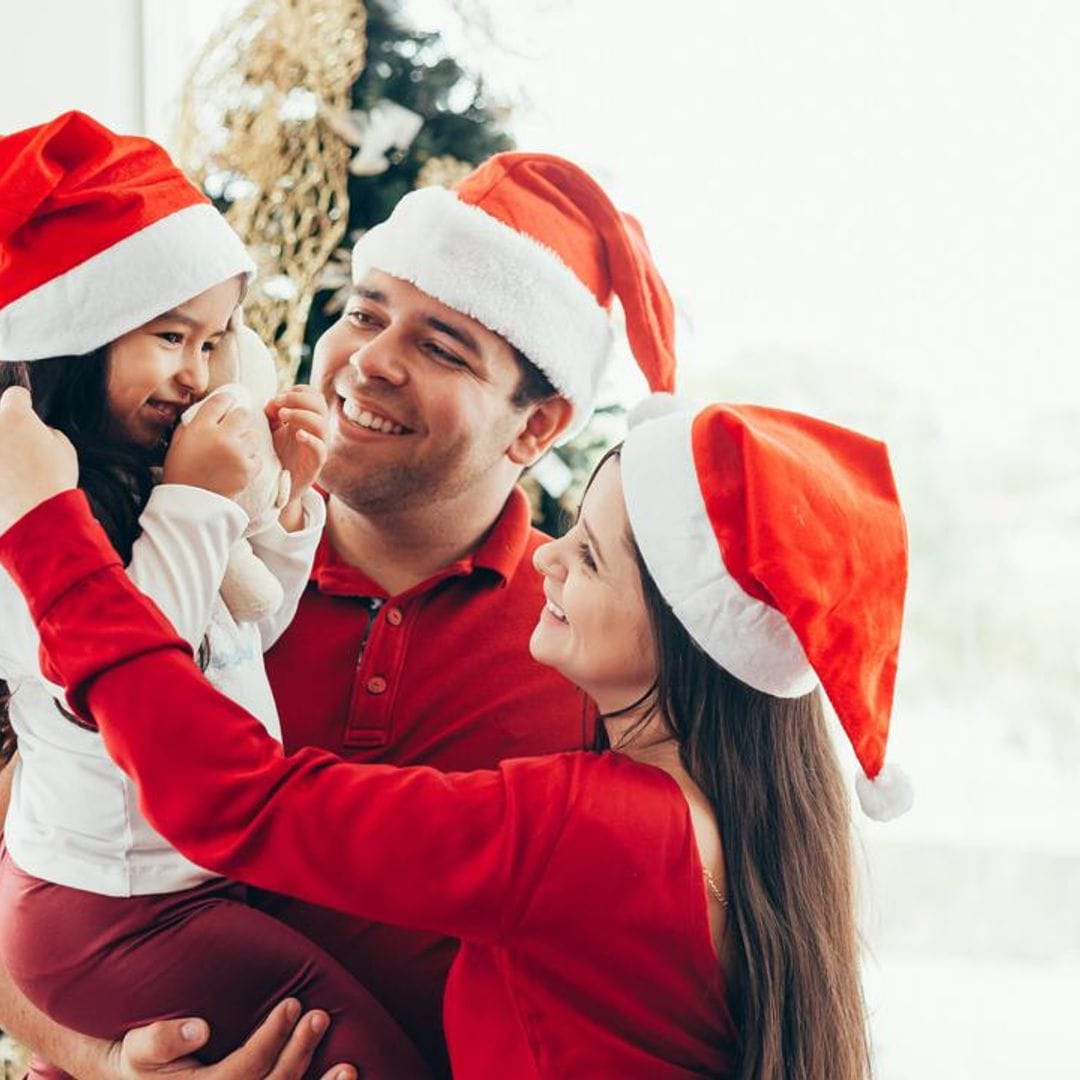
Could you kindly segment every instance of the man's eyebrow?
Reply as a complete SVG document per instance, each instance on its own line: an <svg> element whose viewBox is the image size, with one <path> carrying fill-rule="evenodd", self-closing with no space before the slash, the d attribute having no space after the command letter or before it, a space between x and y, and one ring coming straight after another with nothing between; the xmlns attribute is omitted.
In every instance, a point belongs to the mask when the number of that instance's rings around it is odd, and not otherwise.
<svg viewBox="0 0 1080 1080"><path fill-rule="evenodd" d="M386 305L387 301L386 294L377 289L372 288L360 285L356 285L352 290L351 296L370 300L373 302Z"/></svg>
<svg viewBox="0 0 1080 1080"><path fill-rule="evenodd" d="M595 536L585 520L584 516L580 516L580 521L590 543L597 557L598 562L606 567L606 561L603 556Z"/></svg>
<svg viewBox="0 0 1080 1080"><path fill-rule="evenodd" d="M170 310L155 318L152 322L157 322L165 320L178 321L192 328L198 328L203 324L198 320L185 314L178 310ZM221 336L228 332L228 326L219 330L213 331L210 336Z"/></svg>
<svg viewBox="0 0 1080 1080"><path fill-rule="evenodd" d="M434 317L429 317L425 320L431 328L452 338L457 341L476 355L480 356L480 348L475 338L467 330L454 326Z"/></svg>

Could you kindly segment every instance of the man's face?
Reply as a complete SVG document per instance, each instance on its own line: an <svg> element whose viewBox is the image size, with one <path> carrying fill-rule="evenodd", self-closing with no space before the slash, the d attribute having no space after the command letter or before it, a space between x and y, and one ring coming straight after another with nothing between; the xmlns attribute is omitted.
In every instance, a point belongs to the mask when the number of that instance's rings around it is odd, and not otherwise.
<svg viewBox="0 0 1080 1080"><path fill-rule="evenodd" d="M319 339L314 354L312 385L324 393L330 409L328 459L320 477L320 484L350 507L361 512L401 510L464 493L475 487L505 483L507 450L525 422L525 415L509 401L521 377L512 349L500 336L402 280L372 269L355 289L340 320Z"/></svg>

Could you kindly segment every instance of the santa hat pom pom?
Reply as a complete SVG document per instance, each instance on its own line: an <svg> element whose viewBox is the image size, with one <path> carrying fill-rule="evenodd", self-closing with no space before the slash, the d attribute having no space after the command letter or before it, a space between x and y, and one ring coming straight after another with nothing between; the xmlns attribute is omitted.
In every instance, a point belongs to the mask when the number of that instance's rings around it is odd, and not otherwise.
<svg viewBox="0 0 1080 1080"><path fill-rule="evenodd" d="M627 428L632 429L646 422L676 413L696 411L695 405L686 399L665 391L658 391L651 394L636 404L627 414Z"/></svg>
<svg viewBox="0 0 1080 1080"><path fill-rule="evenodd" d="M899 767L893 764L886 764L872 780L860 772L856 778L856 790L862 810L869 817L878 821L887 821L902 815L910 809L914 800L913 786L907 774Z"/></svg>

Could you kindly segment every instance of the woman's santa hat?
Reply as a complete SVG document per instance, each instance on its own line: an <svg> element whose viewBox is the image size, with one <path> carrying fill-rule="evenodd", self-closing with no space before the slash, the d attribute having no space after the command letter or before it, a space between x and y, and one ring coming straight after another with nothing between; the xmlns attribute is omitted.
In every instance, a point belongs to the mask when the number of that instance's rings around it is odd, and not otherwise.
<svg viewBox="0 0 1080 1080"><path fill-rule="evenodd" d="M369 268L402 279L502 336L543 372L575 409L571 429L579 429L592 411L599 382L612 353L613 333L610 312L613 297L621 301L629 343L640 366L655 371L668 389L674 378L674 316L672 302L648 251L639 223L615 207L597 183L577 165L551 154L503 153L488 160L451 190L433 187L406 194L386 221L364 234L353 249L353 280L358 284Z"/></svg>
<svg viewBox="0 0 1080 1080"><path fill-rule="evenodd" d="M70 111L51 122L0 138L0 361L30 361L58 355L82 355L110 342L232 276L255 271L240 239L208 200L183 174L160 146L147 139L116 134L84 114Z"/></svg>
<svg viewBox="0 0 1080 1080"><path fill-rule="evenodd" d="M883 821L906 811L913 801L909 782L900 770L883 764L896 672L907 571L906 530L885 445L852 431L799 414L750 405L713 405L699 412L679 410L645 419L630 430L621 452L622 476L630 525L648 570L668 603L698 645L719 665L760 692L786 698L804 695L820 683L832 703L863 769L856 788L866 814Z"/></svg>

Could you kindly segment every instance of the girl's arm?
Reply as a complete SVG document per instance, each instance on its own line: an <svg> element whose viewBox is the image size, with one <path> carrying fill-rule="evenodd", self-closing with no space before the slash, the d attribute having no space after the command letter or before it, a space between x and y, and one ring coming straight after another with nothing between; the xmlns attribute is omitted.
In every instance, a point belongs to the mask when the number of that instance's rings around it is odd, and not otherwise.
<svg viewBox="0 0 1080 1080"><path fill-rule="evenodd" d="M246 712L215 691L195 669L183 643L123 575L79 492L65 492L38 506L0 538L0 558L30 600L50 672L68 686L69 703L83 718L92 714L115 761L137 782L146 818L184 854L211 870L369 918L475 940L496 940L515 927L547 865L580 784L581 756L509 761L497 771L445 775L432 769L350 765L310 747L286 759L280 748Z"/></svg>
<svg viewBox="0 0 1080 1080"><path fill-rule="evenodd" d="M318 494L309 488L302 497L303 527L298 531L288 533L276 519L263 529L248 538L254 552L282 584L284 599L278 611L260 622L258 627L264 652L272 646L292 621L309 580L315 555L326 520L325 502Z"/></svg>
<svg viewBox="0 0 1080 1080"><path fill-rule="evenodd" d="M140 518L141 534L134 543L127 573L133 583L156 604L183 640L196 650L206 633L226 568L230 548L240 538L247 523L247 516L233 501L207 489L180 484L160 484L153 490Z"/></svg>

